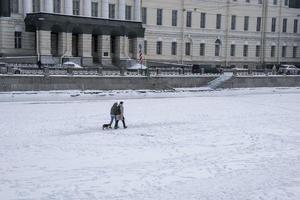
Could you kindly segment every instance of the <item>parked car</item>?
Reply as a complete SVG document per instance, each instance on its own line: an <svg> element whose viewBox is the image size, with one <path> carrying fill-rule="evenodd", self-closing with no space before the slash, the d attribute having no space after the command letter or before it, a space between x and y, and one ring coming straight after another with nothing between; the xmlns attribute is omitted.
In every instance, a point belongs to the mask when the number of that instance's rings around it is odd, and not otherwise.
<svg viewBox="0 0 300 200"><path fill-rule="evenodd" d="M192 67L192 73L210 73L214 74L221 73L221 70L219 68L213 67L210 65L205 65L193 64Z"/></svg>
<svg viewBox="0 0 300 200"><path fill-rule="evenodd" d="M2 74L6 73L7 69L6 67L6 63L0 62L0 74Z"/></svg>
<svg viewBox="0 0 300 200"><path fill-rule="evenodd" d="M9 67L8 69L8 64L3 62L0 62L0 73L3 74L11 73L14 74L21 74L21 71L22 69L18 67Z"/></svg>
<svg viewBox="0 0 300 200"><path fill-rule="evenodd" d="M126 68L129 70L135 70L142 69L146 69L148 68L144 65L137 63L135 64Z"/></svg>
<svg viewBox="0 0 300 200"><path fill-rule="evenodd" d="M73 62L68 61L68 62L63 63L63 67L70 68L81 68L83 67Z"/></svg>
<svg viewBox="0 0 300 200"><path fill-rule="evenodd" d="M300 69L293 65L280 65L278 72L279 74L294 75L300 75Z"/></svg>

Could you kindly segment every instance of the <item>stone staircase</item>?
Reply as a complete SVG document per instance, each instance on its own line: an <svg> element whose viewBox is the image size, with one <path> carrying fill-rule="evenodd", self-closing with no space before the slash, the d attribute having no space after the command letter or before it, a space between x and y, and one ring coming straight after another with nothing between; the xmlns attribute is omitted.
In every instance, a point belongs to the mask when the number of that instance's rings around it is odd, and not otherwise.
<svg viewBox="0 0 300 200"><path fill-rule="evenodd" d="M217 87L229 80L233 77L233 73L231 72L224 72L222 75L217 78L213 80L208 83L208 87L212 88L210 89L214 89L219 88Z"/></svg>

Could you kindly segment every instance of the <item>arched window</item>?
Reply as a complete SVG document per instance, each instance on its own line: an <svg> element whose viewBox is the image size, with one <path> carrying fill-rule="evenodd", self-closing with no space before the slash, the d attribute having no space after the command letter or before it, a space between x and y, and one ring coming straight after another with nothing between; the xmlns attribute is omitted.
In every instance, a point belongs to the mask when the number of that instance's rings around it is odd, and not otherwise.
<svg viewBox="0 0 300 200"><path fill-rule="evenodd" d="M221 42L218 38L215 42L215 56L220 56Z"/></svg>

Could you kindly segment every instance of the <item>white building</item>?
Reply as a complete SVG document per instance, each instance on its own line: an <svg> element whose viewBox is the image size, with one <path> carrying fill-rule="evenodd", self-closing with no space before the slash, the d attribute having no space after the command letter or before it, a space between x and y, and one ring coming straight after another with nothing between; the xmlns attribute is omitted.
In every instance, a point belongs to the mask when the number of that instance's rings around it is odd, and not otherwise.
<svg viewBox="0 0 300 200"><path fill-rule="evenodd" d="M108 65L112 64L122 65L130 59L139 60L139 49L143 50L143 57L149 64L158 62L171 63L192 63L227 66L255 67L262 64L289 63L300 64L300 30L299 26L300 14L300 9L289 8L289 0L145 0L17 0L2 0L0 12L0 53L1 57L18 56L35 56L29 62L39 59L44 63L57 63L64 59L72 59L87 65L99 64Z"/></svg>

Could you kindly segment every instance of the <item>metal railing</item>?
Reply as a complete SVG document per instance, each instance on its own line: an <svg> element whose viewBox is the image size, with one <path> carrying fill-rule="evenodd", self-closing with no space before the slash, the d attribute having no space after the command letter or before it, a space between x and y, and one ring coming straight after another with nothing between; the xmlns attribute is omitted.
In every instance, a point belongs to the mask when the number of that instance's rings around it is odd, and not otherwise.
<svg viewBox="0 0 300 200"><path fill-rule="evenodd" d="M276 71L266 69L262 70L225 70L219 73L208 73L203 70L198 73L193 73L191 68L186 69L178 67L170 68L159 68L155 67L149 68L145 70L139 69L132 69L128 70L124 69L103 69L102 67L86 68L76 68L56 67L44 65L41 69L37 65L27 64L7 64L4 66L0 66L0 74L15 75L33 75L56 76L117 76L177 76L220 76L224 72L228 71L232 72L234 76L263 76L278 75Z"/></svg>

